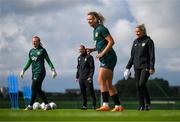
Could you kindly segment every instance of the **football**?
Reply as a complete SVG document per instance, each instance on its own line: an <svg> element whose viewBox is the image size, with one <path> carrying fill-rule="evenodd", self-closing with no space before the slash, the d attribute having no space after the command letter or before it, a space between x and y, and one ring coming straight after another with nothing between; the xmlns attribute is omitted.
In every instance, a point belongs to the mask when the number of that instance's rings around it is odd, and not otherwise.
<svg viewBox="0 0 180 122"><path fill-rule="evenodd" d="M51 108L52 109L56 109L57 107L57 106L54 102L50 102L49 104Z"/></svg>
<svg viewBox="0 0 180 122"><path fill-rule="evenodd" d="M39 102L35 102L33 105L33 110L37 110L41 108L41 106Z"/></svg>
<svg viewBox="0 0 180 122"><path fill-rule="evenodd" d="M40 107L42 108L40 109L45 109L45 103L43 103L45 102L41 103Z"/></svg>

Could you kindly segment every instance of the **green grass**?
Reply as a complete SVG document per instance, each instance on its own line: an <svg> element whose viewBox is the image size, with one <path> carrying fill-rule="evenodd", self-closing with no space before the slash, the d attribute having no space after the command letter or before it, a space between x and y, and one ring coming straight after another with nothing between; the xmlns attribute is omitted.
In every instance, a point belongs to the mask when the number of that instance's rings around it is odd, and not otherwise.
<svg viewBox="0 0 180 122"><path fill-rule="evenodd" d="M0 121L81 121L85 122L94 121L101 121L105 122L116 121L150 121L148 122L153 121L159 122L162 121L180 121L180 110L158 110L144 111L130 110L126 110L122 112L99 112L92 110L88 110L68 109L61 109L45 111L41 110L29 111L25 111L21 109L20 110L0 109Z"/></svg>

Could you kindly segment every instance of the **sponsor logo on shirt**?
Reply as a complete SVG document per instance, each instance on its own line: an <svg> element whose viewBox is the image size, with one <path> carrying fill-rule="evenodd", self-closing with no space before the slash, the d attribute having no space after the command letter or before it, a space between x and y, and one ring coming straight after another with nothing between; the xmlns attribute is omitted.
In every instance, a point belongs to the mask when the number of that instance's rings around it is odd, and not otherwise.
<svg viewBox="0 0 180 122"><path fill-rule="evenodd" d="M34 56L30 58L32 59L30 60L36 61L37 59L38 58Z"/></svg>

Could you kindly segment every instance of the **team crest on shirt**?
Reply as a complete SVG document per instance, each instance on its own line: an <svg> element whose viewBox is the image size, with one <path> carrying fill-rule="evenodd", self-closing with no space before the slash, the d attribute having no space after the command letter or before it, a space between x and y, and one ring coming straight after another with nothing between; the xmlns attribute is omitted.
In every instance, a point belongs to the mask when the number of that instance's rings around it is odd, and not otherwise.
<svg viewBox="0 0 180 122"><path fill-rule="evenodd" d="M87 60L87 58L85 58L85 63Z"/></svg>
<svg viewBox="0 0 180 122"><path fill-rule="evenodd" d="M98 37L98 32L96 32L95 35L95 37Z"/></svg>
<svg viewBox="0 0 180 122"><path fill-rule="evenodd" d="M40 55L40 51L39 52L38 50L37 55Z"/></svg>
<svg viewBox="0 0 180 122"><path fill-rule="evenodd" d="M142 47L144 47L146 43L142 43Z"/></svg>

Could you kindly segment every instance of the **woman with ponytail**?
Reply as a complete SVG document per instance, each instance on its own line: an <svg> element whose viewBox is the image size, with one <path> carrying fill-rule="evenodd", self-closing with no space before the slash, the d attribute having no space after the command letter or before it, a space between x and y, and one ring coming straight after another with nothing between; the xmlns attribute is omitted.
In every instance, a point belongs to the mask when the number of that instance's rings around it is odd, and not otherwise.
<svg viewBox="0 0 180 122"><path fill-rule="evenodd" d="M45 104L45 106L44 110L49 110L50 108L47 98L45 94L42 90L42 84L46 74L44 63L44 60L46 60L50 67L52 72L52 77L55 78L57 74L53 65L50 59L46 50L42 46L42 44L40 38L38 36L34 36L33 38L32 36L32 43L33 47L29 52L29 57L27 63L22 71L21 70L20 77L23 78L25 72L30 66L32 63L32 86L31 91L32 89L32 94L30 104L24 109L27 110L32 110L33 108L32 109L33 104L35 101L37 94L39 95Z"/></svg>
<svg viewBox="0 0 180 122"><path fill-rule="evenodd" d="M155 64L155 52L154 43L152 39L148 36L147 37L146 29L143 23L140 25L136 26L135 31L135 33L137 37L133 43L133 45L131 51L131 55L127 65L126 64L126 69L124 73L124 77L128 77L127 74L130 74L130 70L133 64L134 66L135 75L137 94L138 92L139 105L138 110L142 111L147 110L145 111L150 110L151 101L150 99L149 92L146 85L149 77L150 75L154 74L155 70L154 66Z"/></svg>
<svg viewBox="0 0 180 122"><path fill-rule="evenodd" d="M110 110L109 105L109 95L111 96L114 102L115 106L113 110L112 110L113 112L118 111L122 111L125 109L121 106L121 102L120 104L118 93L116 89L112 84L113 75L113 71L117 61L117 57L115 52L113 48L114 42L114 41L111 35L108 30L103 24L105 19L100 13L94 12L89 12L87 15L87 20L90 26L94 28L94 35L95 47L93 48L88 48L88 49L90 52L97 51L98 53L96 57L100 62L100 66L98 74L98 81L100 89L102 95L103 103L101 107L95 110L100 111L108 111Z"/></svg>

